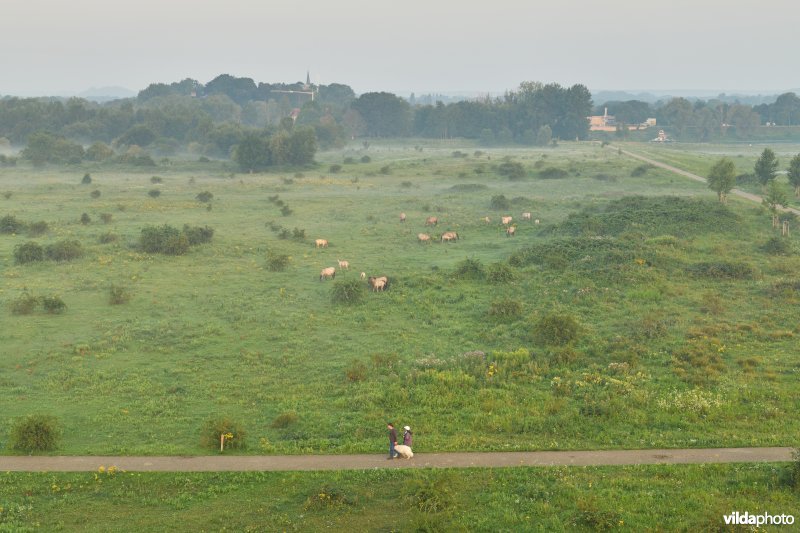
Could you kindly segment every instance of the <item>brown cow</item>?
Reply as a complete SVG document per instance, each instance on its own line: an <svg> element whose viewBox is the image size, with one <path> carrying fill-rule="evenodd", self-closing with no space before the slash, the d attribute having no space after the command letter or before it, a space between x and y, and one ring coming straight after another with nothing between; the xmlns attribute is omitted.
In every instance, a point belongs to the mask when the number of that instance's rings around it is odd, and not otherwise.
<svg viewBox="0 0 800 533"><path fill-rule="evenodd" d="M320 281L323 281L325 279L334 279L335 277L335 268L333 267L329 267L322 269L320 275Z"/></svg>
<svg viewBox="0 0 800 533"><path fill-rule="evenodd" d="M505 225L509 225L512 221L512 216L502 216L501 219L502 224Z"/></svg>
<svg viewBox="0 0 800 533"><path fill-rule="evenodd" d="M430 235L423 233L419 233L418 236L418 242L422 243L423 242L431 243L431 239Z"/></svg>
<svg viewBox="0 0 800 533"><path fill-rule="evenodd" d="M449 231L442 234L440 242L446 242L444 241L451 242L459 239L457 232Z"/></svg>
<svg viewBox="0 0 800 533"><path fill-rule="evenodd" d="M316 247L317 248L324 247L328 247L328 241L325 239L316 239L315 243Z"/></svg>
<svg viewBox="0 0 800 533"><path fill-rule="evenodd" d="M433 216L431 216L427 218L425 224L426 226L430 225L434 225L434 226L438 225L438 218Z"/></svg>
<svg viewBox="0 0 800 533"><path fill-rule="evenodd" d="M400 222L402 223L406 221L406 214L404 213L400 213Z"/></svg>
<svg viewBox="0 0 800 533"><path fill-rule="evenodd" d="M368 282L372 290L376 292L384 290L388 285L388 277L384 276L376 277L371 276L368 278Z"/></svg>
<svg viewBox="0 0 800 533"><path fill-rule="evenodd" d="M514 236L515 234L515 226L509 226L506 230L507 237Z"/></svg>

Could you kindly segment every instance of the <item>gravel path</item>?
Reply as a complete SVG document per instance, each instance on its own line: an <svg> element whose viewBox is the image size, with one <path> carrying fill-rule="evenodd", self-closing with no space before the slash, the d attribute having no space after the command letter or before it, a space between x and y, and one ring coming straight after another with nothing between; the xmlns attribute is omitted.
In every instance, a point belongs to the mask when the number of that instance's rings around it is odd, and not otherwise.
<svg viewBox="0 0 800 533"><path fill-rule="evenodd" d="M628 156L648 163L699 182L706 183L706 178L675 167L620 148L621 152ZM763 200L761 196L743 191L738 189L732 189L731 194L744 198L757 203L761 204ZM788 207L782 208L778 207L778 211L789 212L800 215L800 210Z"/></svg>
<svg viewBox="0 0 800 533"><path fill-rule="evenodd" d="M784 447L764 448L661 449L639 450L567 451L431 453L419 453L411 460L396 459L390 461L383 455L309 455L287 456L34 456L0 456L0 471L35 472L57 472L97 471L100 466L108 467L113 466L126 471L196 472L223 471L357 470L387 468L447 468L541 466L586 466L609 465L726 463L767 462L783 462L792 460L792 448Z"/></svg>

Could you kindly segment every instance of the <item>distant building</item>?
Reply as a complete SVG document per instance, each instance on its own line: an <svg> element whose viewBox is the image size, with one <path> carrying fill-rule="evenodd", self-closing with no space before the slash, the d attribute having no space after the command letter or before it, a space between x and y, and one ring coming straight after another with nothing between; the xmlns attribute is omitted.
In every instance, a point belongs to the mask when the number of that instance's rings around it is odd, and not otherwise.
<svg viewBox="0 0 800 533"><path fill-rule="evenodd" d="M613 132L617 130L618 124L615 116L609 114L606 106L603 115L592 116L588 117L590 131L600 131ZM629 130L638 130L656 126L656 118L648 118L646 121L640 124L626 124L625 127Z"/></svg>

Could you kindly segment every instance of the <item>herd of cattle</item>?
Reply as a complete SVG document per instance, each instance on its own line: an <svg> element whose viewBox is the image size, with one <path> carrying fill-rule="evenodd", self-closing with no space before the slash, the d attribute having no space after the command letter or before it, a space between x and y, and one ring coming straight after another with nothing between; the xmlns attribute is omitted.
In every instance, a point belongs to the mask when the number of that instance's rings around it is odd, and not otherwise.
<svg viewBox="0 0 800 533"><path fill-rule="evenodd" d="M360 280L367 280L369 286L372 291L379 292L383 291L388 287L389 281L387 276L367 276L365 272L360 272ZM514 236L516 232L516 225L512 224L513 219L512 216L501 216L501 223L505 227L506 237ZM319 279L321 281L334 279L336 274L336 267L326 267L321 270ZM453 231L446 231L441 234L440 239L440 243L457 241L459 237L458 233ZM419 243L430 243L432 239L431 235L424 233L419 233L417 236ZM315 244L315 248L327 248L329 243L327 239L316 239ZM425 226L437 226L439 221L437 217L429 216L425 222ZM535 224L539 224L541 220L537 219L533 220L530 212L524 212L522 215L522 220L531 221ZM345 260L341 260L337 259L338 265L341 270L349 270L349 262ZM405 213L400 213L400 222L404 223L407 217ZM487 224L491 223L491 219L487 216L482 219Z"/></svg>

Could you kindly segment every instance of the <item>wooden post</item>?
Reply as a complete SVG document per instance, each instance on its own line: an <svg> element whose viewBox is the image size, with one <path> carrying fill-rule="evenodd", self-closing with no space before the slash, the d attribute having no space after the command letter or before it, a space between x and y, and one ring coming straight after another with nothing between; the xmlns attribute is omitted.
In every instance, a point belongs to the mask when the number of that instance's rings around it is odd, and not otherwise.
<svg viewBox="0 0 800 533"><path fill-rule="evenodd" d="M224 446L225 436L223 432L220 436L220 450L221 452L224 451Z"/></svg>
<svg viewBox="0 0 800 533"><path fill-rule="evenodd" d="M774 214L773 213L772 222L772 226L773 228L777 228L779 224L778 225L779 220L778 215Z"/></svg>
<svg viewBox="0 0 800 533"><path fill-rule="evenodd" d="M783 221L781 232L782 236L789 236L789 221L787 220L788 221Z"/></svg>

